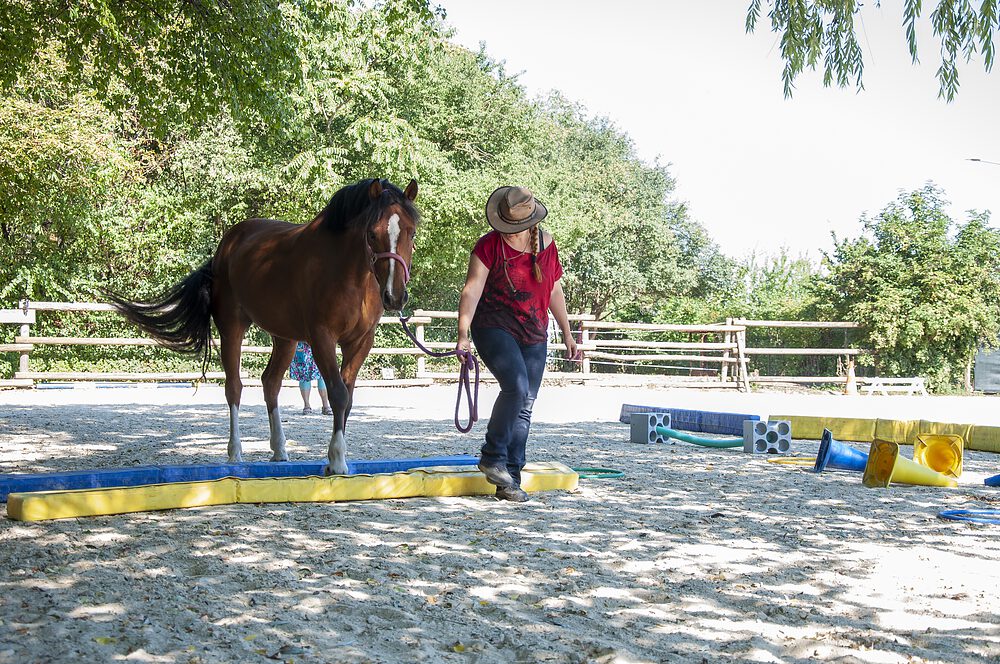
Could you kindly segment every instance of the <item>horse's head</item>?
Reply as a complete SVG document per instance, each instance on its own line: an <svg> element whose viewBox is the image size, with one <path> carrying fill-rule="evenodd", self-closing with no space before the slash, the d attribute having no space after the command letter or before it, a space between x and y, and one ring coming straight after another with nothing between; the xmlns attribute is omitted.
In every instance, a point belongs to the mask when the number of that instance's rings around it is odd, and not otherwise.
<svg viewBox="0 0 1000 664"><path fill-rule="evenodd" d="M374 210L367 228L367 240L372 262L372 269L378 283L382 304L385 309L397 311L402 309L408 298L406 287L409 279L416 231L419 215L412 202L417 194L417 183L412 179L403 192L387 181L375 179L369 187L369 195Z"/></svg>

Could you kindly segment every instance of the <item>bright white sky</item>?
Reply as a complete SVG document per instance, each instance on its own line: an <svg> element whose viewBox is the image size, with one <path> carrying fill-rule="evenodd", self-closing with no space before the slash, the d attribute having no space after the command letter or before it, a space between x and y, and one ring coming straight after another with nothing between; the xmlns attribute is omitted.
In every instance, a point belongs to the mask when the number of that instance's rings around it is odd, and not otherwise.
<svg viewBox="0 0 1000 664"><path fill-rule="evenodd" d="M968 209L992 210L993 226L1000 224L1000 65L987 75L979 58L961 66L958 99L950 105L937 98L937 47L926 24L919 40L921 65L911 65L901 22L901 2L885 0L882 8L865 7L859 36L865 57L864 90L823 88L819 72L800 75L793 99L783 98L779 49L765 14L754 35L744 33L747 0L615 0L440 0L459 43L476 50L482 40L493 58L504 61L533 97L555 88L585 106L592 115L606 116L632 138L643 161L668 163L677 183L676 195L729 256L742 256L752 251L769 254L781 247L815 258L832 247L831 230L843 238L861 234L860 215L877 213L903 191L918 189L931 180L945 190L953 220L965 221ZM999 163L995 165L967 161L971 156ZM937 3L925 2L925 19Z"/></svg>

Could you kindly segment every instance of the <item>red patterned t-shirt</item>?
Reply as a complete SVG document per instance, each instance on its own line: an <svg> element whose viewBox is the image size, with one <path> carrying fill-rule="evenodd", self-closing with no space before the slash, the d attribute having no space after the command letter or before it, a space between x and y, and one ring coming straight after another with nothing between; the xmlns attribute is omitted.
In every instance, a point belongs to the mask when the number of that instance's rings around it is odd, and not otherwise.
<svg viewBox="0 0 1000 664"><path fill-rule="evenodd" d="M489 270L485 286L472 321L472 327L505 329L524 345L541 343L547 339L548 312L553 286L563 273L554 241L537 254L537 262L543 274L542 282L537 282L532 273L532 252L519 253L504 242L502 235L494 230L483 236L475 246L472 253L480 259Z"/></svg>

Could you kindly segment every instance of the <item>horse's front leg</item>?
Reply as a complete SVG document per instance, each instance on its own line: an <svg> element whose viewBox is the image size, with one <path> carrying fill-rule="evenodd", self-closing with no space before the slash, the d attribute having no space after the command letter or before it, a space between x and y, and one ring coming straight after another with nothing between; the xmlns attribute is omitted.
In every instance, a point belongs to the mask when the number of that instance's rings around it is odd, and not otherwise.
<svg viewBox="0 0 1000 664"><path fill-rule="evenodd" d="M288 461L286 442L280 418L280 412L278 404L278 398L284 374L291 362L295 352L296 342L274 337L272 341L272 351L267 365L262 375L262 386L269 420L271 457L271 462Z"/></svg>
<svg viewBox="0 0 1000 664"><path fill-rule="evenodd" d="M342 341L343 362L339 371L334 374L336 381L336 389L331 388L329 394L334 413L334 429L330 444L328 474L343 474L347 473L346 456L346 442L345 433L346 425L353 403L353 394L358 373L373 344L375 332L374 328L361 339L350 341ZM327 378L328 387L334 384Z"/></svg>
<svg viewBox="0 0 1000 664"><path fill-rule="evenodd" d="M329 399L334 417L334 425L328 451L328 464L325 474L347 474L345 427L350 401L350 393L341 375L337 360L335 340L314 340L313 351L314 359L327 385Z"/></svg>
<svg viewBox="0 0 1000 664"><path fill-rule="evenodd" d="M349 417L353 402L353 394L358 374L374 343L375 329L373 328L370 332L360 339L350 342L342 342L343 360L340 374L348 390L347 406L345 412L345 421Z"/></svg>

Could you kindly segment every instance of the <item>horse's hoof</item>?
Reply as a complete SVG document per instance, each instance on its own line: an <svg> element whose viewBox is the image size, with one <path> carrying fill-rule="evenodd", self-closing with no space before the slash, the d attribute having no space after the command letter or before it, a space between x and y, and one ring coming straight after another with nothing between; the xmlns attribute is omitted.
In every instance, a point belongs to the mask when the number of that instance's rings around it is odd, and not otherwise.
<svg viewBox="0 0 1000 664"><path fill-rule="evenodd" d="M324 469L325 476L344 475L348 475L348 469L345 464L342 469L337 469L332 466L329 463Z"/></svg>
<svg viewBox="0 0 1000 664"><path fill-rule="evenodd" d="M243 461L242 456L238 456L234 457L229 457L229 463L234 464L239 463L243 463Z"/></svg>
<svg viewBox="0 0 1000 664"><path fill-rule="evenodd" d="M287 454L282 455L273 455L270 461L273 462L288 462L289 458Z"/></svg>

